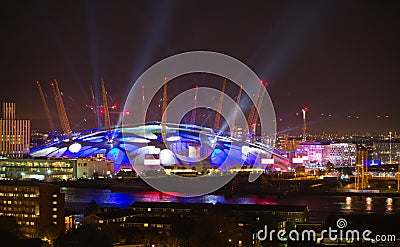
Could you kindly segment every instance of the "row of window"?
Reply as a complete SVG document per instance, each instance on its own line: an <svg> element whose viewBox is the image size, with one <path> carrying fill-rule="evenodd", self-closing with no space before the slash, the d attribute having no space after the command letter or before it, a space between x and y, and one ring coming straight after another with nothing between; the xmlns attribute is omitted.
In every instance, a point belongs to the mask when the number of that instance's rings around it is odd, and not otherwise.
<svg viewBox="0 0 400 247"><path fill-rule="evenodd" d="M35 193L39 190L38 189L37 187L27 186L23 187L7 186L0 186L0 191L3 192L7 192L20 191L28 193L31 192L31 193Z"/></svg>
<svg viewBox="0 0 400 247"><path fill-rule="evenodd" d="M32 214L24 214L14 213L10 213L4 212L6 213L0 212L0 216L11 216L19 218L38 218L38 215Z"/></svg>
<svg viewBox="0 0 400 247"><path fill-rule="evenodd" d="M3 200L5 201L2 201L4 205L11 205L11 204L15 205L32 206L36 205L36 202L31 200L26 200L20 201L22 200L17 201L13 200L14 201L9 201ZM1 200L0 202L1 204Z"/></svg>
<svg viewBox="0 0 400 247"><path fill-rule="evenodd" d="M15 197L13 198L20 197L29 197L33 198L38 197L38 194L28 194L24 193L26 194L16 193L0 193L0 197Z"/></svg>

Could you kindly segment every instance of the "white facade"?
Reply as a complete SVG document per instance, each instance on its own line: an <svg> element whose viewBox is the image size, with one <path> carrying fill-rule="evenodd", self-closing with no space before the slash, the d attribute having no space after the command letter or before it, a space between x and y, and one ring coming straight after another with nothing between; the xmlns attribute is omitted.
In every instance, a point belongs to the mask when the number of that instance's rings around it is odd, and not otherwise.
<svg viewBox="0 0 400 247"><path fill-rule="evenodd" d="M87 178L96 176L104 176L113 175L114 173L114 163L113 161L109 161L103 158L90 158L86 159L77 159L77 172L76 174L77 178Z"/></svg>
<svg viewBox="0 0 400 247"><path fill-rule="evenodd" d="M332 164L337 165L354 165L356 162L356 144L346 143L335 143L327 146L327 153L329 157L329 160Z"/></svg>

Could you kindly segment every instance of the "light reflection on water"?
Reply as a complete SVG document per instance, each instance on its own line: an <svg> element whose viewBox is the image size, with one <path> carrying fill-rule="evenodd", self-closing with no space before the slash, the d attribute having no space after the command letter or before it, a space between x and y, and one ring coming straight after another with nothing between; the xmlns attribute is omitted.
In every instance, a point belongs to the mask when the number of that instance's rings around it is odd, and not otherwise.
<svg viewBox="0 0 400 247"><path fill-rule="evenodd" d="M271 196L259 197L255 195L237 196L227 199L220 195L207 195L199 197L178 197L153 191L141 192L127 192L113 191L101 189L77 188L62 188L62 193L65 193L66 207L75 211L82 212L91 200L95 200L100 207L113 207L128 208L134 201L153 202L171 202L194 203L210 203L214 204L219 203L256 204L306 205L307 205L310 211L310 222L321 222L330 214L400 214L400 199L395 198L377 197L370 198L354 196L353 197L335 196L323 196L325 195L312 196L296 195L281 199L276 196Z"/></svg>

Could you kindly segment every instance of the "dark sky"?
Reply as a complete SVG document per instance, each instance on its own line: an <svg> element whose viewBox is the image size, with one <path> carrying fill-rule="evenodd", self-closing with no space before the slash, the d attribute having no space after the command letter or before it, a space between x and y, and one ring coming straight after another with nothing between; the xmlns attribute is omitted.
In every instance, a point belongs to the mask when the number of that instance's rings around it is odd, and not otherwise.
<svg viewBox="0 0 400 247"><path fill-rule="evenodd" d="M53 99L48 82L56 78L59 82L73 129L84 129L93 127L90 111L83 106L90 103L89 86L93 81L99 86L99 78L104 76L109 94L118 105L123 103L133 83L144 70L161 59L180 52L196 50L210 50L224 53L243 61L263 79L269 82L268 90L276 109L279 131L299 131L301 120L296 114L304 105L309 107L309 131L344 132L352 131L384 133L390 130L399 132L400 56L400 1L245 1L237 5L229 1L131 1L13 1L3 2L1 8L1 56L2 64L0 101L17 102L17 117L32 120L32 129L47 129L47 124L35 82L39 80L48 95L47 101L52 109L54 121L58 122Z"/></svg>

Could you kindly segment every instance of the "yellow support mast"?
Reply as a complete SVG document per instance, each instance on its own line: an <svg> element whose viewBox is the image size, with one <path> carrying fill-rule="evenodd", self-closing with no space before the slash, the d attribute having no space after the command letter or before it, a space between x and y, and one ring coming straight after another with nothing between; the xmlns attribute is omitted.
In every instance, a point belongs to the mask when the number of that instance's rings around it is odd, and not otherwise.
<svg viewBox="0 0 400 247"><path fill-rule="evenodd" d="M105 128L108 130L110 130L111 126L109 111L107 99L107 93L105 87L105 83L103 79L104 78L101 78L102 95L104 111L105 118L104 116L105 124Z"/></svg>
<svg viewBox="0 0 400 247"><path fill-rule="evenodd" d="M64 134L67 135L69 140L71 141L72 139L72 134L69 122L64 103L63 102L60 90L58 84L59 83L55 80L51 85L52 85L54 96L55 94L55 98L57 109L58 111L61 124Z"/></svg>
<svg viewBox="0 0 400 247"><path fill-rule="evenodd" d="M215 118L214 126L214 130L219 130L220 128L220 112L222 111L222 107L224 95L224 92L226 88L226 84L227 82L225 78L223 83L220 97L218 107Z"/></svg>
<svg viewBox="0 0 400 247"><path fill-rule="evenodd" d="M55 126L51 116L49 108L45 98L45 96L42 89L39 81L36 82L38 87L41 99L45 113L45 115L49 125L51 133L54 133L55 131Z"/></svg>

